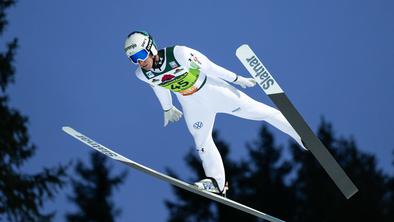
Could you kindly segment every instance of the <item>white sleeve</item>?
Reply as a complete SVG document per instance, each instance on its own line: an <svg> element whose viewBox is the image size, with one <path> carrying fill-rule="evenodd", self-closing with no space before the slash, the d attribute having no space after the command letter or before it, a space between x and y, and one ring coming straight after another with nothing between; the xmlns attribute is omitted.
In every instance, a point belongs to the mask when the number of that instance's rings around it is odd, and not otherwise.
<svg viewBox="0 0 394 222"><path fill-rule="evenodd" d="M168 110L172 108L173 107L172 100L172 96L170 90L167 89L159 86L155 86L151 85L153 90L158 98L163 110Z"/></svg>
<svg viewBox="0 0 394 222"><path fill-rule="evenodd" d="M200 70L209 76L213 76L218 77L229 82L233 82L236 78L237 76L238 75L216 64L209 60L206 56L199 52L193 49L189 48L185 46L176 46L174 49L174 55L177 61L181 63L181 65L183 65L188 66L193 60L200 68Z"/></svg>
<svg viewBox="0 0 394 222"><path fill-rule="evenodd" d="M172 96L170 90L167 89L159 86L156 86L152 84L144 77L141 69L139 68L138 67L135 73L138 78L143 81L147 83L151 86L159 101L163 110L168 110L172 108L173 107L172 100Z"/></svg>

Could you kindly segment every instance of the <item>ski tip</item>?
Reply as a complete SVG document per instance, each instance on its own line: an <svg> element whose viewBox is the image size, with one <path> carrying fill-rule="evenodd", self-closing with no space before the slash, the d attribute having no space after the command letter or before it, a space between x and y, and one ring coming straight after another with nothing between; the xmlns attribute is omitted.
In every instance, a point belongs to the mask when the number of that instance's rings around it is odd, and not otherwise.
<svg viewBox="0 0 394 222"><path fill-rule="evenodd" d="M64 132L69 132L74 130L70 127L68 126L63 126L62 129Z"/></svg>
<svg viewBox="0 0 394 222"><path fill-rule="evenodd" d="M242 44L242 45L238 47L236 51L236 55L238 55L242 53L245 49L250 49L249 45L247 44Z"/></svg>

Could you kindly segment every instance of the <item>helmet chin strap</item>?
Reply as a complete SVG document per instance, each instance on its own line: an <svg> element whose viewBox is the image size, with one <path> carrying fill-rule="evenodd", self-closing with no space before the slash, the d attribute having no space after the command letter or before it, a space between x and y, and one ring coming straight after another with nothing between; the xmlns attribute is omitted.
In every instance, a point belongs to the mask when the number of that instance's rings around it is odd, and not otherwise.
<svg viewBox="0 0 394 222"><path fill-rule="evenodd" d="M160 59L160 58L159 54L155 55L153 57L153 64L152 68L157 69L159 69L161 67L162 63L159 63Z"/></svg>

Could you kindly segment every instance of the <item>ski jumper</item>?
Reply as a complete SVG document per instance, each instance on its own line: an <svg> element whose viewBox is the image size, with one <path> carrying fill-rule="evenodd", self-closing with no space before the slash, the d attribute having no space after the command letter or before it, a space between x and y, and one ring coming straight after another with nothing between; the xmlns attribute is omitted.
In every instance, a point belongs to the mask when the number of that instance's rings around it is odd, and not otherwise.
<svg viewBox="0 0 394 222"><path fill-rule="evenodd" d="M136 76L141 80L149 84L153 89L164 111L172 108L172 100L171 91L175 94L181 104L187 126L194 139L195 145L202 163L204 171L207 177L211 177L216 180L221 190L223 190L225 183L225 172L221 156L212 138L212 132L216 114L219 113L225 113L247 119L267 122L290 136L302 147L304 147L300 137L281 113L276 109L253 99L226 82L232 82L237 78L236 74L211 62L208 58L196 50L183 46L175 46L162 49L158 53L160 58L158 68L147 71L138 67L136 71Z"/></svg>

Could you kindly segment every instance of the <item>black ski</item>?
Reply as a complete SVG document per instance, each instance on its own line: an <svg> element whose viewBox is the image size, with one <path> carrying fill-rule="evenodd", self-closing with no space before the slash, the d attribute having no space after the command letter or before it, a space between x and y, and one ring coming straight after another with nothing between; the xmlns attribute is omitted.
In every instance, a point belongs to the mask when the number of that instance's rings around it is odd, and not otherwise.
<svg viewBox="0 0 394 222"><path fill-rule="evenodd" d="M356 193L358 192L358 189L344 171L338 163L323 144L313 132L300 114L296 109L287 96L263 64L257 57L248 45L244 44L237 49L236 54L238 58L257 82L257 83L275 104L302 139L306 146L311 152L338 187L346 198L348 199Z"/></svg>

